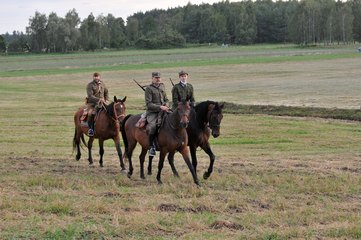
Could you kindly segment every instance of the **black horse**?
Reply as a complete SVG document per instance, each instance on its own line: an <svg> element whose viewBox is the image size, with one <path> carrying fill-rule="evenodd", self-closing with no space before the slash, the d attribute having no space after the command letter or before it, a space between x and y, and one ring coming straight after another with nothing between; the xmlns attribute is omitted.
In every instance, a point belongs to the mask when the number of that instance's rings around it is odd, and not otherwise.
<svg viewBox="0 0 361 240"><path fill-rule="evenodd" d="M200 103L191 111L189 124L187 128L188 139L188 143L190 150L192 160L192 164L195 171L197 167L197 161L196 150L199 146L207 153L210 159L210 163L208 169L203 176L204 179L208 179L213 171L213 167L215 159L215 156L212 151L209 143L210 131L213 137L216 138L220 135L220 127L221 121L223 117L223 110L224 104L219 104L218 102L210 101L208 100ZM168 153L168 159L169 163L175 176L179 176L174 165L174 153ZM148 171L148 175L152 175L152 161L153 157L149 157Z"/></svg>

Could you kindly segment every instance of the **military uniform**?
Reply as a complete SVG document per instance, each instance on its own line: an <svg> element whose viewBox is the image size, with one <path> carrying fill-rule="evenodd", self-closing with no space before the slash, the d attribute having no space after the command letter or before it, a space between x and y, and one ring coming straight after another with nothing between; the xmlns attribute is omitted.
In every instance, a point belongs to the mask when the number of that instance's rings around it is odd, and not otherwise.
<svg viewBox="0 0 361 240"><path fill-rule="evenodd" d="M108 90L104 83L101 81L99 84L94 80L89 83L88 84L86 89L87 93L87 102L89 115L88 116L88 124L89 128L88 135L93 137L94 133L94 119L96 112L102 107L100 106L99 105L99 100L102 99L106 102L109 98L108 94Z"/></svg>
<svg viewBox="0 0 361 240"><path fill-rule="evenodd" d="M168 99L165 90L164 84L162 82L158 87L152 83L148 86L146 87L145 94L145 101L147 112L146 110L147 122L148 122L147 129L149 135L155 134L156 132L156 125L158 117L160 118L160 116L158 116L161 111L160 106L164 105L168 105Z"/></svg>
<svg viewBox="0 0 361 240"><path fill-rule="evenodd" d="M193 91L193 87L192 85L188 83L184 84L180 82L180 83L175 84L173 88L172 89L172 99L173 103L172 106L172 110L174 110L177 108L179 100L182 101L186 101L184 100L189 99L190 101L190 105L194 107L195 101Z"/></svg>
<svg viewBox="0 0 361 240"><path fill-rule="evenodd" d="M108 94L108 90L107 88L103 82L100 82L100 84L97 84L96 81L92 80L87 86L87 90L86 88L87 94L87 102L90 107L94 108L98 103L100 99L104 99L106 102L109 98Z"/></svg>

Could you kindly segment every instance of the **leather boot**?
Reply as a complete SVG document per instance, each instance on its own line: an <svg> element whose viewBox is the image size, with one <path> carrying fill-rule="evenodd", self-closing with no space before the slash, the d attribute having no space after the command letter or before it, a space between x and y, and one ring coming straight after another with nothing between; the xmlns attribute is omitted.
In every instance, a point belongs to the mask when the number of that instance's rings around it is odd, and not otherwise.
<svg viewBox="0 0 361 240"><path fill-rule="evenodd" d="M149 156L155 156L156 154L156 150L154 142L155 136L155 134L150 134L149 137L149 143L150 147L149 152Z"/></svg>
<svg viewBox="0 0 361 240"><path fill-rule="evenodd" d="M89 129L88 132L88 136L92 137L93 135L94 137L94 116L93 114L89 114L88 118L88 122L87 120Z"/></svg>

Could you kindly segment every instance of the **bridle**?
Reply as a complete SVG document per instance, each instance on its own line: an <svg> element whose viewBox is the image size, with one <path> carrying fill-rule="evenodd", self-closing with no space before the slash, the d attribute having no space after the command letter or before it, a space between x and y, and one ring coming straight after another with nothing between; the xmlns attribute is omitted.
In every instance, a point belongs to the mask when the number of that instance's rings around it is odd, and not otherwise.
<svg viewBox="0 0 361 240"><path fill-rule="evenodd" d="M121 114L119 115L117 115L116 108L116 106L121 105L121 108L123 108L122 102L116 102L116 104L115 102L113 106L114 118L112 115L112 119L115 121L119 121L119 118L124 117L125 117L125 111L121 111Z"/></svg>

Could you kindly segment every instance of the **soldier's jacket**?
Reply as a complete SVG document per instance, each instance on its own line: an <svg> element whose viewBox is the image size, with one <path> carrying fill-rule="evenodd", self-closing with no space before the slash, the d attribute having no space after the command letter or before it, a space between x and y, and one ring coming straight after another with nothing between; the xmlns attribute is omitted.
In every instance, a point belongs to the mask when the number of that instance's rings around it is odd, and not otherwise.
<svg viewBox="0 0 361 240"><path fill-rule="evenodd" d="M147 112L147 116L148 114L149 113L157 113L161 111L160 106L164 105L168 105L168 99L165 90L164 84L162 82L158 88L154 84L150 84L150 85L146 87L145 94L145 101Z"/></svg>
<svg viewBox="0 0 361 240"><path fill-rule="evenodd" d="M173 104L172 105L172 109L174 110L177 108L179 100L180 98L180 101L184 101L188 98L190 100L190 104L193 106L194 106L195 100L194 98L193 87L192 85L188 83L184 86L183 87L180 83L176 83L172 89L172 100Z"/></svg>
<svg viewBox="0 0 361 240"><path fill-rule="evenodd" d="M109 98L108 94L108 90L104 83L102 82L98 85L94 80L88 84L87 87L87 102L94 107L99 101L102 98L107 101Z"/></svg>

